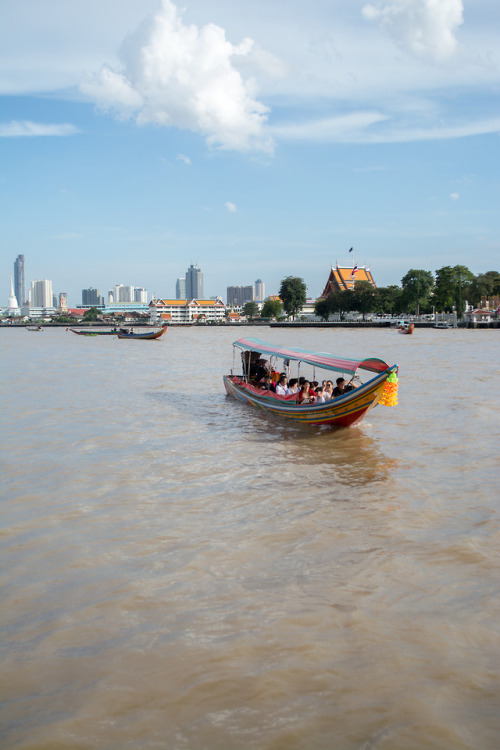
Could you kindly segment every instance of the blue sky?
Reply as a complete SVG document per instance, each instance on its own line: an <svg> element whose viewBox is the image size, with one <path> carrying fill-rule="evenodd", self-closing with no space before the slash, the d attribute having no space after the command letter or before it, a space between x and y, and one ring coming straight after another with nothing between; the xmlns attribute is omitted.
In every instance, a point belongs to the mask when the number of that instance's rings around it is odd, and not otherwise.
<svg viewBox="0 0 500 750"><path fill-rule="evenodd" d="M264 281L267 293L276 293L284 275L302 276L312 297L320 295L332 264L366 263L379 286L398 283L410 267L434 271L444 265L466 264L474 273L500 269L499 209L500 59L498 40L500 9L497 0L342 0L238 0L184 0L182 6L168 0L18 0L4 8L0 40L2 51L0 133L1 160L3 305L7 303L13 261L20 252L26 257L26 280L50 278L55 292L68 291L70 305L80 304L82 287L94 286L105 292L117 283L146 287L150 295L175 296L175 281L194 262L203 270L206 296L226 295L226 286Z"/></svg>

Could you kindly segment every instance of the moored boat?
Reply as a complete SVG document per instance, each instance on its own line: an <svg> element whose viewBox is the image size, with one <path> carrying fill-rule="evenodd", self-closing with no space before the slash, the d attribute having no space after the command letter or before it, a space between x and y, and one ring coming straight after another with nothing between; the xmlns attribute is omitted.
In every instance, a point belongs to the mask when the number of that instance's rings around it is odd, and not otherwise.
<svg viewBox="0 0 500 750"><path fill-rule="evenodd" d="M242 375L229 374L223 378L227 394L266 411L304 424L319 425L348 426L360 421L378 403L390 406L397 404L397 379L398 365L391 365L378 358L352 359L297 348L276 346L253 338L244 338L234 342L233 347L241 351ZM372 373L374 377L342 395L323 403L301 404L297 403L297 394L280 396L269 390L262 390L252 377L252 369L256 361L265 355L269 356L272 368L273 359L282 361L285 368L289 368L292 361L297 363L299 372L302 364L329 371L350 375L353 380L360 369Z"/></svg>
<svg viewBox="0 0 500 750"><path fill-rule="evenodd" d="M34 332L38 332L43 330L43 327L41 326L26 326L26 330L29 331Z"/></svg>
<svg viewBox="0 0 500 750"><path fill-rule="evenodd" d="M127 332L122 329L117 333L118 339L141 339L146 340L157 339L166 333L168 326L165 326L160 329L156 331L152 332L143 333Z"/></svg>
<svg viewBox="0 0 500 750"><path fill-rule="evenodd" d="M399 333L408 335L413 333L414 329L414 323L409 323L411 324L403 324L398 327L398 329Z"/></svg>

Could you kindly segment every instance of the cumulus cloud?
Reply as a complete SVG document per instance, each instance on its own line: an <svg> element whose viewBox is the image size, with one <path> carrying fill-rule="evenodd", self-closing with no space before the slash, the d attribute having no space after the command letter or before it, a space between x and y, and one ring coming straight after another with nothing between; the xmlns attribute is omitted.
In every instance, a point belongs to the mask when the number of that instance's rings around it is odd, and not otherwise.
<svg viewBox="0 0 500 750"><path fill-rule="evenodd" d="M176 160L181 161L187 165L191 167L192 163L191 159L187 156L181 153L179 153L176 158Z"/></svg>
<svg viewBox="0 0 500 750"><path fill-rule="evenodd" d="M78 134L80 131L73 125L64 123L60 124L45 124L28 121L10 121L12 122L0 124L0 137L29 137L52 136L68 136Z"/></svg>
<svg viewBox="0 0 500 750"><path fill-rule="evenodd" d="M229 201L225 203L225 206L229 212L236 212L237 210L237 208L235 204Z"/></svg>
<svg viewBox="0 0 500 750"><path fill-rule="evenodd" d="M95 101L100 108L113 111L121 118L135 118L137 123L142 125L151 123L163 126L173 126L204 134L209 145L224 149L247 151L251 149L272 151L272 141L266 130L268 108L256 99L257 87L253 78L244 79L240 71L243 59L251 55L255 43L250 39L244 39L238 46L227 41L224 29L214 24L208 24L200 28L195 25L184 25L179 11L171 0L163 0L161 9L126 40L121 51L122 69L116 70L106 65L80 85L81 91Z"/></svg>
<svg viewBox="0 0 500 750"><path fill-rule="evenodd" d="M457 41L454 34L463 21L463 0L393 0L376 6L369 4L362 8L363 16L370 21L378 22L382 28L395 42L398 46L411 55L424 59L440 62L448 60L454 53L457 47Z"/></svg>

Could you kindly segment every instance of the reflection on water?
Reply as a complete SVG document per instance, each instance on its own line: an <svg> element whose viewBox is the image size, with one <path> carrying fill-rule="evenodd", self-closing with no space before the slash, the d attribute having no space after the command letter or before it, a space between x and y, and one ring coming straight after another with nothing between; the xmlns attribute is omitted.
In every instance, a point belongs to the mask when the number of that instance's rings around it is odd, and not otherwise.
<svg viewBox="0 0 500 750"><path fill-rule="evenodd" d="M500 532L497 510L499 400L490 387L486 406L479 397L464 400L472 371L485 386L482 363L488 361L488 384L500 374L497 332L419 331L409 338L391 331L283 330L255 332L261 338L350 356L373 355L401 365L398 408L376 407L360 425L344 430L303 427L260 412L225 396L221 376L231 368L233 329L173 329L159 342L131 342L46 331L34 338L23 331L0 331L5 371L16 372L16 387L2 379L4 421L3 466L3 622L2 747L47 748L277 748L492 749L498 744L499 629L497 555Z"/></svg>

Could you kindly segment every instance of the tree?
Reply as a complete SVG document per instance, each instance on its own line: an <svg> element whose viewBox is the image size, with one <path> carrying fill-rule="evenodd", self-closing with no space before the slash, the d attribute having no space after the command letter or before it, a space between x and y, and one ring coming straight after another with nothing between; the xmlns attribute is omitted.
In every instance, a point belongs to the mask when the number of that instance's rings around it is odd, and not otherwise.
<svg viewBox="0 0 500 750"><path fill-rule="evenodd" d="M468 301L479 306L483 298L488 298L492 296L500 294L500 273L493 271L489 271L475 277L468 290Z"/></svg>
<svg viewBox="0 0 500 750"><path fill-rule="evenodd" d="M248 318L252 319L256 316L259 311L259 308L256 302L252 301L245 302L243 309L243 314Z"/></svg>
<svg viewBox="0 0 500 750"><path fill-rule="evenodd" d="M279 292L279 296L282 301L285 312L294 318L304 305L306 301L306 285L302 278L289 276L282 280Z"/></svg>
<svg viewBox="0 0 500 750"><path fill-rule="evenodd" d="M376 299L375 290L371 283L367 281L361 280L354 283L354 290L350 293L352 297L352 309L362 313L363 319L364 321L366 313L374 311L376 308Z"/></svg>
<svg viewBox="0 0 500 750"><path fill-rule="evenodd" d="M420 313L420 307L427 302L434 285L434 278L430 271L410 269L401 281L403 292L403 298L408 311L415 311L418 316Z"/></svg>
<svg viewBox="0 0 500 750"><path fill-rule="evenodd" d="M315 304L315 314L323 320L328 321L330 315L334 313L338 313L341 320L345 312L353 309L353 293L348 290L340 290L331 293L325 298L319 298Z"/></svg>
<svg viewBox="0 0 500 750"><path fill-rule="evenodd" d="M314 309L315 315L325 322L327 322L329 318L331 310L330 309L329 298L323 298L323 297L316 300Z"/></svg>
<svg viewBox="0 0 500 750"><path fill-rule="evenodd" d="M436 271L436 280L434 292L434 304L438 309L451 311L454 306L459 316L465 311L465 301L469 292L472 288L472 283L475 278L471 271L466 267L462 265L458 265L454 267L446 266Z"/></svg>
<svg viewBox="0 0 500 750"><path fill-rule="evenodd" d="M92 307L85 311L85 312L83 316L83 320L88 321L96 321L99 315L100 315L100 311L95 307Z"/></svg>
<svg viewBox="0 0 500 750"><path fill-rule="evenodd" d="M380 313L392 314L401 312L403 307L402 296L402 289L396 285L391 285L387 287L378 287L375 291L376 306L375 310Z"/></svg>
<svg viewBox="0 0 500 750"><path fill-rule="evenodd" d="M261 317L266 318L278 318L282 315L283 309L283 303L279 300L271 300L269 299L264 302L261 312Z"/></svg>

